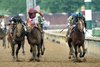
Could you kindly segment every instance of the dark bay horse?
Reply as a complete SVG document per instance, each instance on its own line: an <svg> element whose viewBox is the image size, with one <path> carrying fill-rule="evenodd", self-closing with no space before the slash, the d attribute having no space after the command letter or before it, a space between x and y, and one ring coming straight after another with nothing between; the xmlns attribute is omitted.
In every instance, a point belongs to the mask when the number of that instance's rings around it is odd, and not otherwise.
<svg viewBox="0 0 100 67"><path fill-rule="evenodd" d="M76 26L72 30L70 38L68 38L68 44L70 49L70 55L69 58L71 58L71 55L73 55L73 48L74 48L74 56L75 56L75 61L79 61L79 59L78 59L78 52L80 52L80 57L84 57L86 52L85 45L84 45L84 41L85 41L85 35L83 30L85 26L84 26L84 21L82 19L78 19L78 22L76 23ZM82 48L83 50L81 51L81 48L80 47L82 46ZM82 52L83 51L83 52Z"/></svg>
<svg viewBox="0 0 100 67"><path fill-rule="evenodd" d="M30 52L32 53L32 57L33 56L31 60L32 60L36 61L34 60L40 61L40 60L39 57L40 59L40 54L43 55L44 53L44 49L45 51L43 43L43 38L42 33L38 27L34 27L29 24L27 24L27 28L28 34L27 36L28 42L30 45ZM38 57L38 59L35 58ZM36 55L37 53L37 57ZM37 47L37 48L36 49L36 47Z"/></svg>
<svg viewBox="0 0 100 67"><path fill-rule="evenodd" d="M15 24L13 24L12 32L13 30L13 36L12 38L11 34L9 30L8 37L9 38L7 38L11 45L12 51L12 55L15 60L15 57L17 61L18 59L18 53L21 46L22 46L23 51L23 55L25 55L24 47L25 35L24 36L25 31L23 25L19 22ZM17 45L16 54L16 58L15 55L15 45Z"/></svg>

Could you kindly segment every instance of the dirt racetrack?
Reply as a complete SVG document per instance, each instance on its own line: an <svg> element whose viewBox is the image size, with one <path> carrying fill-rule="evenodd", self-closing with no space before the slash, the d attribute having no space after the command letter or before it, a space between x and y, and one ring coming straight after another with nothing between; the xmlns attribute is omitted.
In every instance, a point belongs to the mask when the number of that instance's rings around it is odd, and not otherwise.
<svg viewBox="0 0 100 67"><path fill-rule="evenodd" d="M100 62L99 58L98 60L93 57L93 56L86 54L86 60L88 61L79 63L74 63L74 62L68 59L68 47L64 44L60 44L52 43L52 42L45 39L45 48L46 48L44 56L41 57L41 61L39 62L29 62L29 60L31 57L31 55L29 51L29 46L26 40L25 45L25 50L26 54L25 57L25 61L22 59L24 59L22 53L22 49L20 49L19 56L19 58L20 62L17 62L12 59L11 52L11 48L7 48L6 46L6 48L2 47L1 40L0 43L0 67L100 67L99 64L100 66Z"/></svg>

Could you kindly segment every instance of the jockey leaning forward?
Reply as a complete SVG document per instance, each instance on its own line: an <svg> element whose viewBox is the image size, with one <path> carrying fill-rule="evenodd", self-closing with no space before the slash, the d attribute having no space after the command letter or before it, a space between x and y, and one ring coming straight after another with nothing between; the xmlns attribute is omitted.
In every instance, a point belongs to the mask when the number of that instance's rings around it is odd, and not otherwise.
<svg viewBox="0 0 100 67"><path fill-rule="evenodd" d="M29 8L28 14L29 16L28 23L32 24L34 26L38 27L42 33L43 31L43 26L44 18L42 13L38 11L33 8L31 8L30 10Z"/></svg>
<svg viewBox="0 0 100 67"><path fill-rule="evenodd" d="M17 15L15 16L10 19L10 24L9 22L10 26L9 29L10 35L14 41L15 35L14 34L15 28L17 23L21 23L23 26L25 31L26 31L26 27L25 23L21 18L19 15ZM26 32L25 33L26 35Z"/></svg>
<svg viewBox="0 0 100 67"><path fill-rule="evenodd" d="M14 24L18 23L21 23L23 26L26 32L26 25L24 21L23 21L19 15L15 15L17 16L12 17L10 21L12 23L16 23Z"/></svg>
<svg viewBox="0 0 100 67"><path fill-rule="evenodd" d="M82 19L84 22L85 27L83 33L85 32L86 27L86 23L85 18L82 14L82 13L79 12L78 14L72 14L68 19L68 21L69 29L67 33L68 37L70 37L70 35L73 29L78 21L78 19Z"/></svg>

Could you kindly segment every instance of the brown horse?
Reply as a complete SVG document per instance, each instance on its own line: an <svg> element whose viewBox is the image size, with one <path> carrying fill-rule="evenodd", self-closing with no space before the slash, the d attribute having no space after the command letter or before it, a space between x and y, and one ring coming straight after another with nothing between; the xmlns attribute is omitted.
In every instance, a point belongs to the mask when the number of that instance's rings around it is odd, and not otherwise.
<svg viewBox="0 0 100 67"><path fill-rule="evenodd" d="M11 33L12 32L8 31L8 39L7 37L8 40L11 45L12 51L12 55L15 60L15 45L19 45L18 46L16 50L16 60L18 60L18 53L21 46L22 46L23 51L23 55L25 55L24 47L25 35L24 36L25 31L22 24L21 23L18 23L14 24L12 29L13 33L13 37L12 38Z"/></svg>
<svg viewBox="0 0 100 67"><path fill-rule="evenodd" d="M80 53L80 57L84 57L84 56L86 52L84 43L85 37L84 30L83 32L84 26L84 21L82 19L78 19L78 23L77 21L76 25L72 30L71 35L70 33L70 38L68 38L68 44L70 49L70 53L68 54L70 54L69 58L71 58L71 55L75 56L75 60L78 61L79 60L77 54L78 56L78 50ZM83 52L82 52L80 47L82 46ZM75 51L73 55L73 49L74 47L74 51Z"/></svg>
<svg viewBox="0 0 100 67"><path fill-rule="evenodd" d="M6 37L7 33L6 32L6 28L2 29L0 26L0 40L2 40L2 45L5 49L6 47Z"/></svg>
<svg viewBox="0 0 100 67"><path fill-rule="evenodd" d="M28 42L30 45L30 52L31 52L33 56L31 60L32 60L36 61L34 60L40 61L39 56L40 58L40 52L42 56L44 53L45 47L44 49L43 41L43 37L41 32L39 28L38 27L34 27L29 24L27 24L27 29L28 33L27 38ZM36 52L37 54L38 59L36 59ZM37 51L36 49L37 46Z"/></svg>

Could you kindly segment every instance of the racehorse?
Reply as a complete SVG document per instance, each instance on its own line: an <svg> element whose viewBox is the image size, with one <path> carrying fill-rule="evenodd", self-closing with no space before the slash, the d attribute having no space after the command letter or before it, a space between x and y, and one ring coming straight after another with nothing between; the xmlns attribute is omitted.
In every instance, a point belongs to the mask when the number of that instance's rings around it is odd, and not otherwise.
<svg viewBox="0 0 100 67"><path fill-rule="evenodd" d="M70 39L68 36L68 45L70 49L69 55L70 54L69 58L71 58L71 55L75 56L75 61L79 61L78 54L79 51L80 53L79 57L80 55L80 57L84 57L86 52L85 45L84 46L85 35L83 30L84 28L84 21L83 20L78 18L78 23L77 21L76 25L72 30L70 34ZM80 47L82 46L83 52L82 52ZM73 52L73 47L74 49L74 55Z"/></svg>
<svg viewBox="0 0 100 67"><path fill-rule="evenodd" d="M3 27L0 23L0 36L0 40L3 40L3 44L2 42L3 47L7 48L6 47L6 28L1 28L2 27Z"/></svg>
<svg viewBox="0 0 100 67"><path fill-rule="evenodd" d="M8 37L8 41L10 42L12 50L12 55L15 60L15 57L17 61L18 59L18 53L21 46L22 46L23 51L23 55L25 55L24 47L25 35L24 36L25 31L23 25L19 22L15 23L17 24L13 24L12 30L13 32L13 36L12 38L11 34L9 30ZM15 45L18 45L16 51L16 58L15 55Z"/></svg>
<svg viewBox="0 0 100 67"><path fill-rule="evenodd" d="M43 37L41 32L39 28L37 27L31 26L28 22L27 24L27 32L28 30L27 38L28 42L30 45L30 52L31 52L33 57L32 58L31 60L36 61L34 60L40 61L39 57L40 59L40 52L42 56L44 53L45 47L44 49L43 41ZM35 58L38 57L38 59ZM37 50L36 48L37 46ZM37 53L37 57L36 55Z"/></svg>

